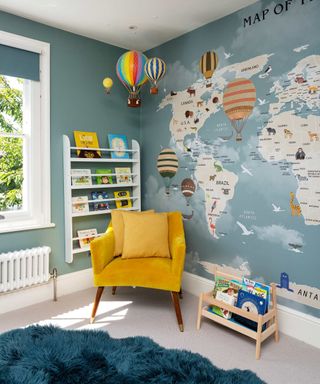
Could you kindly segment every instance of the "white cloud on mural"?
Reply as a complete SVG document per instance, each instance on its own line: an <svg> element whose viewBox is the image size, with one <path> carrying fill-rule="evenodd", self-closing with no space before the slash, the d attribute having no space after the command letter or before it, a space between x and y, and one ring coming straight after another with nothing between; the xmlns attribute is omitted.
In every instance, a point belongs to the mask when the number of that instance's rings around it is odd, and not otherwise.
<svg viewBox="0 0 320 384"><path fill-rule="evenodd" d="M269 226L262 227L256 226L252 226L257 235L258 239L265 241L269 241L269 242L277 244L281 244L284 249L288 249L290 247L289 244L293 244L304 245L303 236L301 233L295 230L289 229L281 225L273 225Z"/></svg>
<svg viewBox="0 0 320 384"><path fill-rule="evenodd" d="M190 70L185 67L180 61L177 61L172 64L170 62L167 66L166 75L163 80L161 87L166 90L165 93L169 93L171 90L178 91L184 89L195 82L200 78L200 74L198 68L198 63L192 63ZM194 69L197 68L197 70Z"/></svg>
<svg viewBox="0 0 320 384"><path fill-rule="evenodd" d="M199 262L203 267L209 274L214 274L217 270L225 273L235 275L240 277L243 276L250 276L251 274L251 269L248 261L244 260L244 259L237 255L230 264L231 265L222 264L222 265L205 261L201 261Z"/></svg>

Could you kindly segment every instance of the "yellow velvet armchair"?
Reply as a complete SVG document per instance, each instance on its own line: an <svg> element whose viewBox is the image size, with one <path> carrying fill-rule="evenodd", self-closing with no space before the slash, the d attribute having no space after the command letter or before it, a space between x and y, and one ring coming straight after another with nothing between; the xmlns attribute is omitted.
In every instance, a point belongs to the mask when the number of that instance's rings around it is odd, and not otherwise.
<svg viewBox="0 0 320 384"><path fill-rule="evenodd" d="M125 259L113 256L115 243L113 227L111 221L105 234L91 242L91 255L94 278L94 284L98 287L93 307L91 318L91 324L95 317L104 287L108 286L112 287L112 294L115 294L117 286L133 286L158 289L170 291L172 298L180 331L183 331L183 322L180 308L179 297L179 293L181 293L181 283L184 266L186 248L182 217L181 212L168 212L168 237L170 254L171 258L155 257Z"/></svg>

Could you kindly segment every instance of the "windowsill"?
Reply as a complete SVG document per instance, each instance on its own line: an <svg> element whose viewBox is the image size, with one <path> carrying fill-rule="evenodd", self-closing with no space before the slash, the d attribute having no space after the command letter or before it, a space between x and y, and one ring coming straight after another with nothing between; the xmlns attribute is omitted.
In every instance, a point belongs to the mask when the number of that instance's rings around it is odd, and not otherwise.
<svg viewBox="0 0 320 384"><path fill-rule="evenodd" d="M38 225L40 224L30 225L26 225L19 227L6 228L2 229L0 227L0 234L5 233L9 233L23 231L35 230L39 229L54 228L56 225L54 223L50 223L48 224L44 224Z"/></svg>

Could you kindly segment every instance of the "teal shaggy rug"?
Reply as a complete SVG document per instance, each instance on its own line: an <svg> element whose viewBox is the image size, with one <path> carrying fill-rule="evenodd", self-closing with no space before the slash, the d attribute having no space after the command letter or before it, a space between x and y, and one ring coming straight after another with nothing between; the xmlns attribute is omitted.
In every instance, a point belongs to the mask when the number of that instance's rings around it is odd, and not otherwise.
<svg viewBox="0 0 320 384"><path fill-rule="evenodd" d="M160 384L262 384L263 382L251 371L232 370L228 371L216 368L205 358L197 354L181 350L165 349L146 337L132 337L121 339L113 339L105 331L71 331L49 326L31 326L24 329L16 329L0 335L0 384L136 384L145 383Z"/></svg>

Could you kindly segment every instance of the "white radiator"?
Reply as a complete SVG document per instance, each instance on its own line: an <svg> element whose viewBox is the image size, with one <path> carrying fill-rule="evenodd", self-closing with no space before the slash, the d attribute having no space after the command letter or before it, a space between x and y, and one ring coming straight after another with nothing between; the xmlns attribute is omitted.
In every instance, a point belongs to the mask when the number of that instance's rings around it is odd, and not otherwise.
<svg viewBox="0 0 320 384"><path fill-rule="evenodd" d="M5 253L0 253L0 293L6 292L47 282L50 278L49 267L49 255L51 251L50 247L45 246Z"/></svg>

